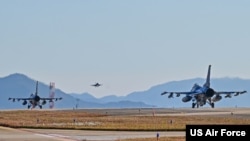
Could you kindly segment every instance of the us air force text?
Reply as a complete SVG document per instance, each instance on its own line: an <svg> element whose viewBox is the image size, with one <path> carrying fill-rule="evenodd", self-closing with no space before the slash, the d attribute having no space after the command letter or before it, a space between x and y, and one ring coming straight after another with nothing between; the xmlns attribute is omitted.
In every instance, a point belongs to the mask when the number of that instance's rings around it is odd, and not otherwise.
<svg viewBox="0 0 250 141"><path fill-rule="evenodd" d="M216 130L214 129L190 129L189 134L190 132L190 136L222 136L220 137L227 136L227 137L234 136L242 137L246 136L246 132L245 130L239 131L240 130L233 131L225 129Z"/></svg>

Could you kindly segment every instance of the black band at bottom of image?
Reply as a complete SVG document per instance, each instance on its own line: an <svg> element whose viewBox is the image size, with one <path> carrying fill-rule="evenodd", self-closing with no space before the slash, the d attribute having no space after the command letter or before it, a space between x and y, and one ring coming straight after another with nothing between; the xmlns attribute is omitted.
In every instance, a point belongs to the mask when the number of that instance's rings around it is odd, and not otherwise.
<svg viewBox="0 0 250 141"><path fill-rule="evenodd" d="M186 125L186 141L199 141L202 139L238 139L241 141L249 141L250 135L250 125Z"/></svg>

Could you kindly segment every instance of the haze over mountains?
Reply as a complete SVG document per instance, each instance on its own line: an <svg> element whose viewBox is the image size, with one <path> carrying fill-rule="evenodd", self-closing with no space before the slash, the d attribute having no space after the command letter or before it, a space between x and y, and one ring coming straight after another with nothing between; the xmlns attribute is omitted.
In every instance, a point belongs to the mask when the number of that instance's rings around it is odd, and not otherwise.
<svg viewBox="0 0 250 141"><path fill-rule="evenodd" d="M202 78L196 78L192 79L178 81L166 82L166 83L153 86L147 90L143 91L134 92L130 93L125 96L119 96L111 95L100 98L93 97L94 94L85 93L79 94L74 94L72 93L68 94L62 91L63 88L56 88L55 97L61 97L64 99L55 102L55 109L63 108L67 108L71 109L76 107L77 104L79 108L125 108L164 107L170 108L175 107L184 107L191 108L191 101L184 104L181 100L183 96L169 99L167 95L161 96L160 94L164 91L190 91L194 83L201 85L206 81ZM29 97L35 90L35 82L40 80L35 80L23 74L16 73L5 77L0 78L0 109L27 109L27 105L23 106L21 101L19 102L13 102L8 100L9 97L20 97L18 98ZM215 79L211 78L211 87L216 91L220 91L247 90L248 92L239 96L230 98L225 98L223 97L221 101L215 103L215 107L250 107L250 79L230 78L217 78ZM49 86L43 82L39 82L38 89L38 95L41 97L49 97ZM42 107L48 110L49 104L47 104ZM209 107L208 103L203 107Z"/></svg>

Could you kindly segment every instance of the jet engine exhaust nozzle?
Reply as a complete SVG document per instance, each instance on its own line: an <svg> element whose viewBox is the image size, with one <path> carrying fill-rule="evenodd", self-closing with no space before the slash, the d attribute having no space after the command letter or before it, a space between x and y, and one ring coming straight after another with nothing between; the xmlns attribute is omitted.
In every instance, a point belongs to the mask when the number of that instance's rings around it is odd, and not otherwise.
<svg viewBox="0 0 250 141"><path fill-rule="evenodd" d="M215 92L212 88L208 88L206 92L205 93L206 97L212 97L215 93Z"/></svg>
<svg viewBox="0 0 250 141"><path fill-rule="evenodd" d="M34 99L36 101L40 101L40 97L39 96L35 96Z"/></svg>

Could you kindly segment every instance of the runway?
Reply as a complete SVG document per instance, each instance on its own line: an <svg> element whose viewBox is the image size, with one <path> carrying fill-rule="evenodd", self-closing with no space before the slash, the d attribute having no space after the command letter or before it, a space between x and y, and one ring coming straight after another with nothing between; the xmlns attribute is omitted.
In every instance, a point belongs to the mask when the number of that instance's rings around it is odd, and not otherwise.
<svg viewBox="0 0 250 141"><path fill-rule="evenodd" d="M76 130L65 130L43 129L15 129L3 127L0 127L0 141L45 141L43 140L50 141L102 141L117 141L121 139L136 138L152 138L156 137L156 132L146 132L124 131L98 131ZM185 132L180 132L174 131L168 132L164 131L166 132L158 132L160 135L160 137L167 136L167 137L180 136L185 136Z"/></svg>
<svg viewBox="0 0 250 141"><path fill-rule="evenodd" d="M43 140L50 141L59 141L57 140L66 141L75 141L73 140L69 140L62 138L57 137L55 136L51 136L43 134L33 132L29 132L17 129L8 128L4 127L0 127L0 141L45 141Z"/></svg>

